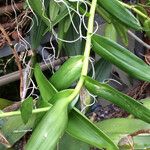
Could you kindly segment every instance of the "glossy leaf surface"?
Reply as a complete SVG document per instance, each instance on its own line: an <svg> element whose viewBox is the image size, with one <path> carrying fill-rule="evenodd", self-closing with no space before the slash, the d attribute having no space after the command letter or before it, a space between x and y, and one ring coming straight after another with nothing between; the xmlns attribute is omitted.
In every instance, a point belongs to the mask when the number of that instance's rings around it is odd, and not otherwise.
<svg viewBox="0 0 150 150"><path fill-rule="evenodd" d="M67 126L68 118L68 112L67 114L68 109L68 105L70 101L66 98L68 97L61 97L62 98L55 101L57 101L52 107L44 116L33 132L31 137L29 141L26 146L26 150L32 150L43 149L47 149L54 150L60 138L64 133ZM63 92L62 95L63 96Z"/></svg>
<svg viewBox="0 0 150 150"><path fill-rule="evenodd" d="M135 29L140 30L141 28L139 21L136 19L132 13L118 2L118 0L98 0L98 4L102 7L114 17L118 20L120 21L127 26L132 28Z"/></svg>
<svg viewBox="0 0 150 150"><path fill-rule="evenodd" d="M62 90L67 88L80 77L81 70L82 66L82 62L83 58L82 56L74 56L69 59L61 66L57 72L53 74L53 75L50 79L50 81L54 86L57 90Z"/></svg>
<svg viewBox="0 0 150 150"><path fill-rule="evenodd" d="M21 116L23 120L24 123L26 124L31 116L32 115L33 103L33 99L34 98L30 97L26 99L22 102L21 107L21 111L20 109L21 113Z"/></svg>
<svg viewBox="0 0 150 150"><path fill-rule="evenodd" d="M119 143L120 139L121 139L126 136L133 133L138 131L141 130L146 130L150 129L150 124L146 123L143 121L137 119L121 118L117 118L115 119L111 119L103 121L96 123L97 126L102 130L117 144ZM144 135L143 133L142 137L141 135L133 137L134 143L134 148L141 149L148 148L149 145L150 147L150 143L148 142L146 142L150 139L150 135Z"/></svg>
<svg viewBox="0 0 150 150"><path fill-rule="evenodd" d="M69 118L68 123L69 121L67 128L67 132L78 139L82 141L97 147L100 148L107 147L105 148L111 147L115 147L111 140L104 134L103 133L102 131L95 127L96 126L85 117L75 108L73 108L71 112L71 114L69 114ZM56 95L53 93L55 96L50 99L49 102L53 104L58 100L62 98L62 94L61 93L63 92L63 96L68 97L68 95L72 93L72 90L66 90L64 91L60 92L57 94ZM54 88L47 80L47 85L50 86L49 89ZM44 89L44 84L41 84L43 83L39 81L41 80L37 80L41 85ZM50 93L52 92L49 92L49 97L53 96ZM83 134L78 134L81 132ZM42 91L40 90L40 92L44 92ZM75 119L72 118L76 117L75 118ZM45 75L41 76L42 77ZM41 81L43 80L42 78ZM89 132L90 129L90 134ZM98 132L99 134L96 133ZM43 96L45 96L44 94ZM75 117L74 115L75 113ZM83 126L82 124L83 122ZM86 123L86 127L85 125ZM83 127L84 125L84 129ZM95 140L96 139L98 140ZM102 142L99 142L100 141Z"/></svg>
<svg viewBox="0 0 150 150"><path fill-rule="evenodd" d="M140 103L134 99L120 92L108 85L104 83L100 83L96 81L89 77L85 77L85 86L89 91L90 92L95 95L99 96L117 105L128 112L132 114L136 117L146 122L150 123L150 109L147 108Z"/></svg>
<svg viewBox="0 0 150 150"><path fill-rule="evenodd" d="M94 35L92 38L93 50L102 57L114 64L121 69L132 76L145 81L150 81L150 68L145 62L129 51L125 48L114 42L113 41L99 35Z"/></svg>

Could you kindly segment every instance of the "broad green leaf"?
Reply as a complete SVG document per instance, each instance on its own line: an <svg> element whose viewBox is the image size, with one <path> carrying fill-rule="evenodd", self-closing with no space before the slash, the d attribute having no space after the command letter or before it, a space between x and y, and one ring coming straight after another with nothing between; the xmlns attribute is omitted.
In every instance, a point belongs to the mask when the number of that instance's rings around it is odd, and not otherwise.
<svg viewBox="0 0 150 150"><path fill-rule="evenodd" d="M76 115L77 116L75 120L69 115L69 123L71 118L71 123L73 126L73 127L77 132L72 133L70 134L74 137L78 137L79 141L81 138L82 140L83 141L87 143L100 148L107 147L112 147L110 146L112 142L111 142L107 136L103 135L103 132L100 130L99 130L95 127L93 123L92 123L80 113L77 109L73 108L74 109L70 112L74 112ZM64 96L68 97L69 94L71 94L72 90L66 90L61 92L60 92L56 95L53 93L55 96L52 98L51 98L49 102L53 104L56 100L58 100L62 98L62 94L61 93L63 92ZM82 128L81 122L82 122L87 125L86 126L85 128ZM71 125L67 127L68 133L70 129L71 130L72 130L72 126ZM80 135L77 133L80 132L81 129L83 133L84 132L85 133ZM51 84L47 83L49 87L50 86L52 86L48 88L54 88ZM106 142L101 142L99 145L99 140L105 141L106 139ZM49 92L49 97L53 96L50 93ZM96 138L100 139L96 141L95 140ZM41 84L41 86L44 86L44 84ZM89 134L89 130L91 131ZM97 132L99 133L97 136ZM108 143L107 145L105 144ZM113 148L113 143L112 146ZM42 92L41 90L40 92ZM66 92L68 91L68 93ZM102 132L102 135L101 133Z"/></svg>
<svg viewBox="0 0 150 150"><path fill-rule="evenodd" d="M3 119L0 119L0 129L1 133L6 139L10 144L11 146L19 140L23 136L29 131L30 131L34 123L35 119L35 115L33 115L29 120L27 124L24 124L22 120L21 116L14 116ZM2 142L0 145L0 149L4 149L3 144L2 146ZM4 145L5 147L5 144Z"/></svg>
<svg viewBox="0 0 150 150"><path fill-rule="evenodd" d="M38 85L38 87L40 91L40 93L42 97L43 101L48 102L53 96L57 91L54 87L48 80L44 75L41 70L40 66L37 64L36 63L34 70L34 74L36 81Z"/></svg>
<svg viewBox="0 0 150 150"><path fill-rule="evenodd" d="M69 15L67 16L65 16L67 17L62 20L64 20L64 24L63 31L65 33L67 33L69 29L71 24L71 20ZM72 16L74 16L74 13L72 13ZM75 22L76 24L76 21Z"/></svg>
<svg viewBox="0 0 150 150"><path fill-rule="evenodd" d="M48 17L47 18L46 10L45 6L42 5L44 5L41 0L36 1L34 0L26 0L30 8L34 11L35 11L35 12L45 23L48 27L51 27L51 23Z"/></svg>
<svg viewBox="0 0 150 150"><path fill-rule="evenodd" d="M38 20L38 24L37 25L35 17L33 17L34 24L31 31L31 36L30 34L31 38L31 45L32 49L35 49L33 50L37 49L40 44L42 39L44 35L44 31L45 31L47 27L45 23L44 23L42 19L41 20L39 16L37 16Z"/></svg>
<svg viewBox="0 0 150 150"><path fill-rule="evenodd" d="M44 116L41 121L37 126L33 132L32 135L27 144L25 147L26 150L35 150L39 149L44 150L48 149L51 150L55 149L57 143L61 137L64 133L67 126L68 118L68 105L70 101L67 97L64 96L62 92L62 96L61 99L57 99L54 98L56 102L52 107ZM57 94L53 97L56 97L57 98Z"/></svg>
<svg viewBox="0 0 150 150"><path fill-rule="evenodd" d="M68 11L66 7L61 7L60 13L59 14L55 19L52 24L53 24L53 26L57 24L58 23L68 15Z"/></svg>
<svg viewBox="0 0 150 150"><path fill-rule="evenodd" d="M50 81L54 86L57 90L60 90L68 88L71 84L77 80L80 76L82 65L83 56L74 56L69 59L61 66L57 72L53 74L53 75L50 79Z"/></svg>
<svg viewBox="0 0 150 150"><path fill-rule="evenodd" d="M14 103L13 102L13 101L8 100L6 99L0 98L0 109L3 109L8 106Z"/></svg>
<svg viewBox="0 0 150 150"><path fill-rule="evenodd" d="M73 42L65 42L63 45L65 54L68 56L82 55L81 54L83 53L84 45L84 41L81 37L80 39L80 33L77 33L78 30L79 31L80 22L79 18L80 19L78 15L75 14L73 18L74 24L74 26L73 25L71 24L65 36L64 35L65 40L70 41L75 41ZM85 30L83 26L81 30L83 35L84 35ZM75 25L75 28L76 26L77 32L74 27ZM66 30L65 28L64 30Z"/></svg>
<svg viewBox="0 0 150 150"><path fill-rule="evenodd" d="M60 141L58 145L59 150L90 150L90 146L87 144L76 139L72 137L67 134L65 134Z"/></svg>
<svg viewBox="0 0 150 150"><path fill-rule="evenodd" d="M46 102L43 104L54 104L56 102L55 99L61 99L62 95L62 92L64 96L67 97L74 91L71 89L64 90L59 92L58 94L58 92L52 84L50 83L42 72L38 64L36 64L34 72L35 74L36 81L38 85L40 93L42 97L43 98L41 98L37 101L42 101ZM57 95L54 100L54 98L53 98L56 93ZM38 106L41 107L41 105Z"/></svg>
<svg viewBox="0 0 150 150"><path fill-rule="evenodd" d="M71 24L70 16L68 14L64 19L59 22L58 27L58 38L61 39L65 40L65 37L68 30ZM58 40L58 55L59 55L62 49L63 45L64 42L62 40Z"/></svg>
<svg viewBox="0 0 150 150"><path fill-rule="evenodd" d="M113 23L116 30L124 45L127 46L128 46L128 32L127 34L128 29L120 23L117 21L113 19L112 18L112 23Z"/></svg>
<svg viewBox="0 0 150 150"><path fill-rule="evenodd" d="M111 23L107 23L105 27L105 37L106 37L114 41L118 40L117 39L117 35L116 30L113 24Z"/></svg>
<svg viewBox="0 0 150 150"><path fill-rule="evenodd" d="M23 120L24 123L26 124L30 118L32 114L33 104L33 99L34 98L30 97L26 99L22 102L20 112L21 110L21 116Z"/></svg>
<svg viewBox="0 0 150 150"><path fill-rule="evenodd" d="M110 63L106 60L102 58L97 62L96 61L95 68L95 80L102 82L108 79L112 70L112 64Z"/></svg>
<svg viewBox="0 0 150 150"><path fill-rule="evenodd" d="M101 5L97 5L96 10L97 14L101 16L104 20L106 20L107 23L111 23L110 17L111 19L111 17L107 11L101 7L99 6Z"/></svg>
<svg viewBox="0 0 150 150"><path fill-rule="evenodd" d="M58 92L51 98L49 102L52 104L55 104L56 101L62 99L63 97L66 98L70 96L68 95L71 95L74 90L75 89L69 89L65 90Z"/></svg>
<svg viewBox="0 0 150 150"><path fill-rule="evenodd" d="M59 15L57 15L57 16L53 22L52 23L52 27L53 27L57 24L68 15L68 9L66 7L62 7L62 5L59 13ZM46 34L48 31L51 31L51 28L48 27L45 31Z"/></svg>
<svg viewBox="0 0 150 150"><path fill-rule="evenodd" d="M141 80L148 81L150 81L150 68L145 62L129 51L123 47L116 43L111 40L108 39L104 37L98 35L94 35L92 38L93 50L100 55L100 56L114 64L121 69L130 75L137 78Z"/></svg>
<svg viewBox="0 0 150 150"><path fill-rule="evenodd" d="M143 130L150 129L150 124L149 124L137 119L121 118L117 118L115 119L111 119L103 121L96 123L96 126L98 126L98 128L102 130L117 144L119 143L120 139L121 139L126 136L135 132L140 131L138 130ZM150 136L142 134L144 135L142 136L137 136L133 137L134 143L134 148L141 149L148 148L150 145L150 143L147 141L150 140Z"/></svg>
<svg viewBox="0 0 150 150"><path fill-rule="evenodd" d="M148 98L142 99L140 101L143 105L149 109L150 109L150 97L146 97Z"/></svg>
<svg viewBox="0 0 150 150"><path fill-rule="evenodd" d="M134 142L135 140L134 147L136 149L140 149L143 150L141 149L149 150L150 148L150 141L149 143L150 139L150 134L145 134L143 135L139 135L134 137L133 140Z"/></svg>
<svg viewBox="0 0 150 150"><path fill-rule="evenodd" d="M38 87L40 92L40 96L37 102L37 107L39 108L44 107L48 107L51 103L52 105L51 100L51 99L57 92L57 91L54 86L50 83L43 73L39 65L37 64L36 63L34 70L34 74ZM45 113L44 111L43 113L41 113L37 115L34 127L38 126L37 125L41 120Z"/></svg>
<svg viewBox="0 0 150 150"><path fill-rule="evenodd" d="M67 133L76 138L89 144L98 147L96 148L111 150L116 150L118 149L114 143L109 139L103 131L99 129L83 115L81 112L74 108L75 109L71 111L69 115L69 120L67 129Z"/></svg>
<svg viewBox="0 0 150 150"><path fill-rule="evenodd" d="M143 28L140 25L139 21L135 18L133 14L123 6L120 4L118 0L104 0L106 1L102 0L98 0L98 5L100 5L102 7L108 12L115 18L120 21L127 26L137 30L141 30Z"/></svg>
<svg viewBox="0 0 150 150"><path fill-rule="evenodd" d="M60 10L60 7L56 1L52 0L50 0L49 5L49 14L51 21L54 21L58 15Z"/></svg>
<svg viewBox="0 0 150 150"><path fill-rule="evenodd" d="M67 4L71 7L73 8L71 9L76 9L78 6L79 13L86 16L87 17L91 16L90 15L90 13L85 11L87 10L86 9L84 5L81 4L83 3L78 3L78 1L66 1Z"/></svg>
<svg viewBox="0 0 150 150"><path fill-rule="evenodd" d="M146 122L150 123L150 109L147 108L140 103L134 99L120 92L108 85L104 83L100 83L94 80L89 77L85 77L85 86L89 91L90 92L95 95L99 96L117 105L128 112L132 114L136 117Z"/></svg>

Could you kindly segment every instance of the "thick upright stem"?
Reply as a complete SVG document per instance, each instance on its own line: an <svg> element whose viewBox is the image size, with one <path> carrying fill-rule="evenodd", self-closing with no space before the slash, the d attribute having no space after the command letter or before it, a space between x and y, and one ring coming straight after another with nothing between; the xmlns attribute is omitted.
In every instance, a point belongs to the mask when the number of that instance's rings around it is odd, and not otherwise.
<svg viewBox="0 0 150 150"><path fill-rule="evenodd" d="M81 89L83 85L84 81L84 76L86 76L88 71L89 58L90 54L91 46L91 39L93 32L94 20L95 12L97 1L98 0L93 0L91 4L89 20L88 21L88 26L86 42L85 47L84 53L83 64L80 78L76 87L74 91L68 98L71 102L76 96L77 96ZM4 113L0 114L0 118L3 117L13 116L16 115L20 115L20 111L14 111L16 112L12 112ZM32 114L33 113L38 113L46 111L47 111L52 107L44 107L46 108L41 108L33 110Z"/></svg>
<svg viewBox="0 0 150 150"><path fill-rule="evenodd" d="M88 22L88 27L86 41L84 53L83 64L80 78L78 83L74 91L70 96L69 99L72 100L76 97L83 85L84 81L84 76L86 76L88 71L89 58L91 47L91 39L93 32L94 20L95 12L97 1L98 0L93 0L91 4L90 13L88 14L90 14Z"/></svg>

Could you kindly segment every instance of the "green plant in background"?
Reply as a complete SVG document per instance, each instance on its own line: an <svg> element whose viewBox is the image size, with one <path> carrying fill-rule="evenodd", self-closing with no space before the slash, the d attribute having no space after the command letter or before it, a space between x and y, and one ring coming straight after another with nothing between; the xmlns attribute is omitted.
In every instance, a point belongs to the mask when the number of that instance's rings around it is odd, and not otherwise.
<svg viewBox="0 0 150 150"><path fill-rule="evenodd" d="M126 44L128 43L127 36L127 30L132 29L146 32L149 36L149 27L147 24L150 18L136 6L131 6L117 0L68 1L46 0L44 1L26 0L29 7L34 13L33 18L35 22L31 34L31 43L32 49L36 50L38 47L44 35L49 31L58 41L58 48L56 51L58 57L65 53L69 54L69 58L51 77L46 78L42 72L38 64L34 65L34 76L40 92L40 97L36 100L30 97L24 100L21 105L20 111L8 112L3 112L0 114L1 120L1 134L7 141L2 143L0 148L10 147L24 135L28 130L33 129L31 136L25 147L26 150L53 150L57 149L64 150L68 148L68 150L73 150L75 145L81 147L75 149L89 150L90 149L89 145L102 149L112 150L123 149L132 149L136 148L147 149L150 147L149 139L149 135L141 137L138 135L134 137L131 136L134 132L141 130L150 130L150 110L146 103L143 104L111 87L109 84L101 82L108 78L111 71L111 65L113 64L131 76L144 81L150 82L150 68L146 63L124 47L118 44L116 39L118 35L122 38L122 41ZM79 100L79 95L82 87L85 87L90 93L103 98L117 105L138 119L122 119L112 119L94 124L81 112L76 104ZM104 18L107 23L105 35L97 35L94 31L94 18L96 13ZM90 78L89 63L91 50L102 58L95 64L96 74L95 79ZM80 16L88 18L88 20L85 37L85 24L78 26L78 20ZM138 16L144 20L144 24L140 25L140 20L135 17L130 10L133 10ZM129 137L130 135L132 142L130 143L122 141L123 137ZM78 40L74 40L77 38L76 29L83 32L80 36ZM74 42L71 44L62 39L67 39L70 37ZM58 26L58 34L53 30ZM10 123L12 126L8 127ZM89 13L87 11L89 7Z"/></svg>

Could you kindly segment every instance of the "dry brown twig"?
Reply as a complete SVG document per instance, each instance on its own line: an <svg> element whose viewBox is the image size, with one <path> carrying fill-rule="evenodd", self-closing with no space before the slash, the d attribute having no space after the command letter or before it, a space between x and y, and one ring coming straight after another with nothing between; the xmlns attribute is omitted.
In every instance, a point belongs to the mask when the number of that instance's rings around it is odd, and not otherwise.
<svg viewBox="0 0 150 150"><path fill-rule="evenodd" d="M18 54L13 44L5 30L3 26L0 24L0 30L2 33L4 37L7 41L9 45L12 50L13 54L15 58L16 63L18 67L20 78L20 97L22 95L23 83L23 75L22 68Z"/></svg>

